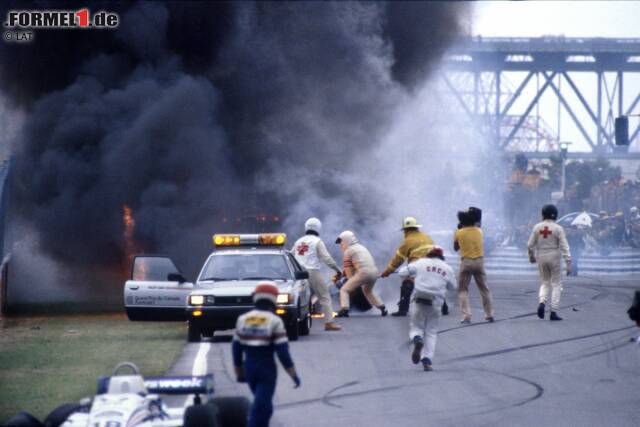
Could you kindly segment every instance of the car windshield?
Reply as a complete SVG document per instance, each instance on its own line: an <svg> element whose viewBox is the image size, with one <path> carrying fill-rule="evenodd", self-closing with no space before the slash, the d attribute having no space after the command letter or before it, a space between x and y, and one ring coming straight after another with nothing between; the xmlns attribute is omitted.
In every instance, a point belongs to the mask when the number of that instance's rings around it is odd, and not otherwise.
<svg viewBox="0 0 640 427"><path fill-rule="evenodd" d="M200 277L199 281L214 280L289 280L293 278L290 270L283 255L275 254L229 254L227 255L215 255L210 257Z"/></svg>

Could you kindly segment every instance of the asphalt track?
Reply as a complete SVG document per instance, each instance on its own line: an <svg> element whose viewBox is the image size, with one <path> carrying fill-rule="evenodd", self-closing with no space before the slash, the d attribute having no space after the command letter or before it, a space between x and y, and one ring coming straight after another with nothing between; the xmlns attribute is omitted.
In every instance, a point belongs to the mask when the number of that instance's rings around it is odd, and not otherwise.
<svg viewBox="0 0 640 427"><path fill-rule="evenodd" d="M311 334L291 344L291 352L302 379L302 387L294 390L288 376L281 370L274 402L276 406L272 426L524 426L640 426L640 345L629 340L640 335L640 330L631 323L626 314L634 289L640 287L637 278L603 279L570 278L565 281L560 323L538 319L534 312L537 305L537 281L490 277L496 313L496 323L484 323L478 292L472 287L473 325L459 325L459 311L454 306L450 315L442 318L433 372L423 372L420 366L411 364L407 318L380 317L371 312L342 319L343 331L330 333L322 330L322 322L315 319ZM246 385L235 383L230 355L229 332L209 342L187 344L181 356L168 373L181 374L214 372L218 395L250 395ZM379 283L386 288L395 286L388 281Z"/></svg>

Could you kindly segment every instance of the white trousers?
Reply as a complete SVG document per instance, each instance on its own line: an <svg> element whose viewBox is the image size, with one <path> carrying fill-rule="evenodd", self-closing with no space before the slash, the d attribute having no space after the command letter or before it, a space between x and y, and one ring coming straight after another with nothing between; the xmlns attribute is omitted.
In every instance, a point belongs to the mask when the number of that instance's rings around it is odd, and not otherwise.
<svg viewBox="0 0 640 427"><path fill-rule="evenodd" d="M309 273L309 282L311 289L318 299L318 302L324 314L324 322L331 322L334 320L332 303L329 289L324 281L323 276L319 270L307 270Z"/></svg>
<svg viewBox="0 0 640 427"><path fill-rule="evenodd" d="M441 310L442 302L438 299L433 299L432 306L416 301L415 295L411 303L409 311L410 316L409 333L410 340L419 335L424 341L424 345L422 350L421 359L426 357L433 361L434 354L437 340L437 333L439 322L441 315Z"/></svg>
<svg viewBox="0 0 640 427"><path fill-rule="evenodd" d="M540 251L537 255L537 260L541 281L541 285L539 291L539 302L547 305L549 298L549 293L551 293L551 310L555 311L559 310L562 290L561 273L562 273L561 262L561 255L559 251Z"/></svg>

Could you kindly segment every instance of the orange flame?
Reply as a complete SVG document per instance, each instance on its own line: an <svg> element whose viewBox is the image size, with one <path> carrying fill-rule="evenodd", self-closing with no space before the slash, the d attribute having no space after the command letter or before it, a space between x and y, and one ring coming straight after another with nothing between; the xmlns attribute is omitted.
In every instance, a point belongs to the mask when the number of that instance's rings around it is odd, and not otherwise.
<svg viewBox="0 0 640 427"><path fill-rule="evenodd" d="M310 316L313 318L319 318L317 319L323 318L325 317L324 313L317 313ZM334 311L333 313L334 317L338 314L338 313Z"/></svg>
<svg viewBox="0 0 640 427"><path fill-rule="evenodd" d="M129 206L123 204L123 222L124 228L123 237L124 241L125 261L126 262L125 271L128 275L128 270L132 264L133 258L138 250L137 244L134 239L135 221L132 210Z"/></svg>

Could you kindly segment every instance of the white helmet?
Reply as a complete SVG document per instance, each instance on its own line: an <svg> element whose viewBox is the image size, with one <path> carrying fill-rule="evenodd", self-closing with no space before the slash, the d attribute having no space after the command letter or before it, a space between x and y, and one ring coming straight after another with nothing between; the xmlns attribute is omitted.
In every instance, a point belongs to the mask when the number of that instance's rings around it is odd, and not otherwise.
<svg viewBox="0 0 640 427"><path fill-rule="evenodd" d="M308 219L305 223L305 232L308 231L313 231L319 234L321 230L322 226L322 222L317 218L313 217Z"/></svg>
<svg viewBox="0 0 640 427"><path fill-rule="evenodd" d="M417 218L413 217L408 216L410 217L405 217L402 222L402 228L403 230L409 228L419 228L423 226L417 223Z"/></svg>
<svg viewBox="0 0 640 427"><path fill-rule="evenodd" d="M358 241L355 235L352 231L348 231L343 231L336 240L335 244L336 243L338 244L343 242L347 246L358 242Z"/></svg>

